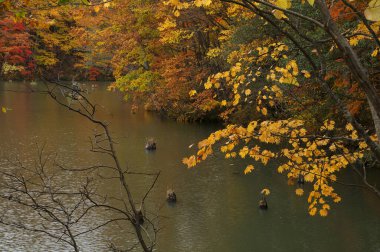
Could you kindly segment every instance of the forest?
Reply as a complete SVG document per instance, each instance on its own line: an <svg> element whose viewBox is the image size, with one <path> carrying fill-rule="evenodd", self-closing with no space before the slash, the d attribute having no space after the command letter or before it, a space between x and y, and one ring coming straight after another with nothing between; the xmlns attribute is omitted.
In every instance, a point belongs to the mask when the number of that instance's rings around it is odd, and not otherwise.
<svg viewBox="0 0 380 252"><path fill-rule="evenodd" d="M192 140L192 145L183 144L186 150L178 160L183 167L202 170L210 162L240 162L239 171L244 177L257 176L259 180L264 166L281 175L282 183L305 203L307 217L328 219L345 199L337 188L353 187L364 191L380 202L379 174L380 163L380 1L375 0L168 0L0 0L0 82L25 82L30 83L42 81L62 87L69 83L69 89L82 97L82 92L70 88L71 83L83 82L94 83L107 83L107 93L121 95L125 103L130 105L133 113L146 111L183 125L218 125L214 130ZM62 106L71 110L100 127L108 144L106 151L99 146L98 151L108 152L115 163L115 171L129 201L126 214L133 227L143 251L154 251L155 242L149 243L136 216L140 214L135 202L131 201L130 188L124 183L127 179L113 147L114 142L107 124L95 117L96 105L85 98L80 104L84 109L73 107L59 100L53 87L44 93ZM1 119L19 112L11 106L0 95ZM258 193L265 203L274 194L270 186L263 186ZM93 206L98 206L90 190L84 194ZM67 243L77 251L74 237L69 234ZM346 181L347 173L354 176L354 180ZM379 223L379 214L373 218ZM93 141L98 144L96 134ZM112 245L113 251L120 251Z"/></svg>

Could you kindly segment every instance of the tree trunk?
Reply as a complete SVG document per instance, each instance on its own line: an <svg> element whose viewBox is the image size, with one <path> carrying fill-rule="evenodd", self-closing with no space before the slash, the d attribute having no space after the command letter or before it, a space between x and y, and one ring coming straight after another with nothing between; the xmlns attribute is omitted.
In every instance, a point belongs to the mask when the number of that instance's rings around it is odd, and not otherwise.
<svg viewBox="0 0 380 252"><path fill-rule="evenodd" d="M330 14L329 10L326 4L325 0L317 0L316 4L320 11L322 15L323 20L325 27L325 29L330 35L342 53L345 61L350 70L353 74L360 87L364 91L369 102L373 108L373 112L380 118L380 98L375 88L372 84L369 79L368 73L366 69L362 64L358 56L351 46L346 38L342 35L337 26L335 22L332 18Z"/></svg>
<svg viewBox="0 0 380 252"><path fill-rule="evenodd" d="M349 111L346 106L340 99L331 89L327 83L321 78L320 83L323 87L329 94L338 106L339 110L343 113L343 115L348 122L352 124L355 129L358 133L359 136L363 138L373 154L374 158L376 159L379 164L380 162L380 145L374 142L367 133L365 129L352 115Z"/></svg>
<svg viewBox="0 0 380 252"><path fill-rule="evenodd" d="M374 107L370 101L368 99L368 102L372 116L376 132L377 138L380 139L380 118L376 112L376 111Z"/></svg>

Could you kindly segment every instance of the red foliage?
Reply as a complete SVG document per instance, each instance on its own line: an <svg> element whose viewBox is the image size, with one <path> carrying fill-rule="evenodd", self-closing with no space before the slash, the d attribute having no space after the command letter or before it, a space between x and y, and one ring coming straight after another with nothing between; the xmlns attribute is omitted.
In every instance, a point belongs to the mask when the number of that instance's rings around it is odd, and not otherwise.
<svg viewBox="0 0 380 252"><path fill-rule="evenodd" d="M354 11L352 10L348 7L341 1L334 1L330 9L330 13L333 19L336 20L347 21L351 21L357 17ZM350 2L352 5L360 11L364 11L365 8L367 3L361 2L357 1L359 2Z"/></svg>
<svg viewBox="0 0 380 252"><path fill-rule="evenodd" d="M91 67L89 70L88 79L91 81L96 81L101 74L101 73L99 69L95 67Z"/></svg>
<svg viewBox="0 0 380 252"><path fill-rule="evenodd" d="M18 74L12 73L13 78L18 76L24 78L26 77L31 79L35 65L32 57L31 42L29 35L24 24L18 21L14 21L13 19L6 18L1 20L0 21L0 67L5 63L19 67L21 69Z"/></svg>

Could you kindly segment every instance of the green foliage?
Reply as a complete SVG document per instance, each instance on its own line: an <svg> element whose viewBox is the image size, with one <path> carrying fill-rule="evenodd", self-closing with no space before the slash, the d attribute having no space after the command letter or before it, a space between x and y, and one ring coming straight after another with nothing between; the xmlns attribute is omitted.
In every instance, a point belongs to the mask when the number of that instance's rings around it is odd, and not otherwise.
<svg viewBox="0 0 380 252"><path fill-rule="evenodd" d="M147 71L141 68L137 70L132 70L130 71L125 75L117 79L115 83L111 86L118 89L123 92L130 92L143 93L148 92L152 90L152 88L159 78L158 74L151 71Z"/></svg>

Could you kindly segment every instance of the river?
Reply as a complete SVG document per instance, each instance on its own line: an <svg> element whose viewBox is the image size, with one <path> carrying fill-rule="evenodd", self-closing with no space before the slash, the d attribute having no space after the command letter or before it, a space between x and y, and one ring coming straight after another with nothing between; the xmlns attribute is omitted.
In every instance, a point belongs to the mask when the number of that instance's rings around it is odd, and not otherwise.
<svg viewBox="0 0 380 252"><path fill-rule="evenodd" d="M189 149L190 145L202 139L220 126L212 124L192 124L178 123L141 110L134 114L130 113L130 106L116 93L106 91L106 85L102 84L89 94L90 99L103 106L100 110L100 116L109 122L112 133L117 139L117 151L123 165L128 165L133 171L148 172L162 171L157 184L148 199L150 210L162 216L158 236L157 251L172 252L204 252L215 251L219 252L280 251L380 251L380 200L370 192L356 187L335 186L343 199L341 203L333 205L328 217L312 217L308 215L306 198L296 196L293 187L287 185L285 177L274 172L275 162L265 167L258 167L252 174L242 175L248 160L223 160L222 155L217 154L193 169L188 169L181 163L181 159L195 151L194 147ZM4 91L28 84L16 82L2 82L0 86L0 105L9 108L6 114L0 112L0 158L17 153L28 163L32 163L36 154L36 145L46 143L46 150L56 152L66 165L79 166L102 158L91 153L88 138L92 132L93 126L82 118L58 105L45 95ZM0 251L71 251L63 244L40 234L31 233L0 225ZM77 238L81 251L108 251L107 244L111 239L118 244L125 244L132 236L115 228L104 227L91 234ZM139 195L149 187L150 180L146 178L133 180L131 186L135 195ZM266 187L271 189L271 194L268 198L269 210L264 212L258 209L261 189ZM169 206L165 201L166 187L174 187L179 200L175 206ZM157 150L153 152L146 152L143 147L148 137L154 137L157 141ZM100 185L100 190L115 192L119 189L117 183L110 182ZM342 181L358 183L358 179L350 174L343 176ZM20 218L28 218L27 214L20 214ZM18 215L17 208L9 210ZM29 219L32 224L37 220Z"/></svg>

